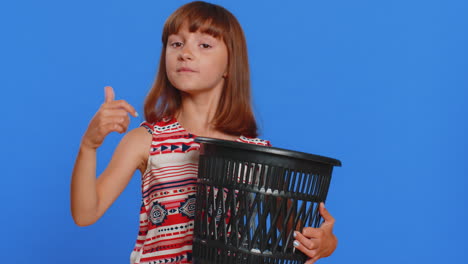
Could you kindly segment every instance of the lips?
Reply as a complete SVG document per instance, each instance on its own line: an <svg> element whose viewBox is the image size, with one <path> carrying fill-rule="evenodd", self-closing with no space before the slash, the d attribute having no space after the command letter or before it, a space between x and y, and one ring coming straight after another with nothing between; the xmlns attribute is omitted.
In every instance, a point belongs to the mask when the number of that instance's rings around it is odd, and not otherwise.
<svg viewBox="0 0 468 264"><path fill-rule="evenodd" d="M196 71L188 67L181 67L177 69L177 72L196 72Z"/></svg>

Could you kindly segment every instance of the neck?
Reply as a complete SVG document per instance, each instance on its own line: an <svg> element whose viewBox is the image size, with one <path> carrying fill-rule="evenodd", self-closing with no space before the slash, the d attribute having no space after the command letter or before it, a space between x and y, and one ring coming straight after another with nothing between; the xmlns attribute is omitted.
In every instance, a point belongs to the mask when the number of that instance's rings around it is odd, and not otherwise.
<svg viewBox="0 0 468 264"><path fill-rule="evenodd" d="M223 84L221 82L218 86L208 90L209 91L203 91L196 93L191 93L181 92L181 98L182 100L180 109L176 115L178 122L189 132L198 136L216 138L228 140L237 140L236 136L229 135L217 130L214 125L213 121L217 110L221 95Z"/></svg>
<svg viewBox="0 0 468 264"><path fill-rule="evenodd" d="M189 132L198 136L216 138L228 140L237 140L236 136L229 135L217 130L213 123L221 93L220 92L212 91L213 92L202 94L192 94L182 93L182 104L180 109L176 116L179 123Z"/></svg>
<svg viewBox="0 0 468 264"><path fill-rule="evenodd" d="M213 120L217 109L220 96L220 92L212 91L206 93L190 94L182 92L182 102L181 107L176 116L177 119L185 129L194 134L200 136L213 136L217 132L213 124Z"/></svg>

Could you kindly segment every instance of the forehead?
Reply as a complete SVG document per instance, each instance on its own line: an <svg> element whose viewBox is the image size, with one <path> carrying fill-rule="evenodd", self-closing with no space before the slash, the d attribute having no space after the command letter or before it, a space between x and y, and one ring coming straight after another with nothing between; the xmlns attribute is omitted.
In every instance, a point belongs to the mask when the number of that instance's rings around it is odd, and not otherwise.
<svg viewBox="0 0 468 264"><path fill-rule="evenodd" d="M202 37L207 38L205 37L212 38L218 40L219 40L223 39L219 36L220 37L217 37L212 34L210 34L201 30L191 31L186 27L181 27L178 31L173 33L169 35L169 38L176 37L186 37L190 35L194 35L196 37Z"/></svg>
<svg viewBox="0 0 468 264"><path fill-rule="evenodd" d="M195 21L191 22L185 21L184 22L178 25L167 32L169 36L174 35L183 35L187 33L191 33L199 35L207 35L217 39L222 39L222 29L219 28L212 24L211 21Z"/></svg>
<svg viewBox="0 0 468 264"><path fill-rule="evenodd" d="M177 35L185 31L185 32L205 34L220 40L224 40L229 29L229 25L223 21L220 21L215 18L206 17L200 16L193 16L177 16L168 20L165 25L163 32L162 40L164 44L168 44L167 43L169 36L173 35Z"/></svg>

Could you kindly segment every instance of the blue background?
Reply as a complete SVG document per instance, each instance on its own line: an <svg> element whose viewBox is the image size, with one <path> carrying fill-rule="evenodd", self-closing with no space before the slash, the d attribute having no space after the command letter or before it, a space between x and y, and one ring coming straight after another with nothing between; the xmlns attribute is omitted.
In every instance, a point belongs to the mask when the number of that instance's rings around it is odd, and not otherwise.
<svg viewBox="0 0 468 264"><path fill-rule="evenodd" d="M334 254L320 263L468 263L467 150L468 48L468 5L466 1L416 0L376 1L372 0L286 1L215 1L233 12L243 26L248 41L255 109L264 139L270 139L275 146L333 157L343 161L343 167L335 169L327 206L336 219L335 232L339 239L339 246ZM3 1L0 5L0 70L1 104L0 169L3 180L0 189L0 258L3 263L127 263L137 235L140 198L140 176L137 172L128 187L100 220L90 227L76 227L72 220L69 207L69 189L71 173L81 137L93 115L103 101L103 86L114 86L117 99L125 99L142 113L143 100L154 79L161 50L160 36L164 21L175 9L188 1L51 1L24 1ZM106 166L121 135L112 133L98 152L98 173ZM132 118L131 128L135 128L143 120Z"/></svg>

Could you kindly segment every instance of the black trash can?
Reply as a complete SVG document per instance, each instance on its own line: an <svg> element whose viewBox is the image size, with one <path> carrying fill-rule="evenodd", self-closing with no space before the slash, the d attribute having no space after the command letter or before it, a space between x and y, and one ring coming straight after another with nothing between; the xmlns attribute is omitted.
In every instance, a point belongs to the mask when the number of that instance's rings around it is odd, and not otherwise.
<svg viewBox="0 0 468 264"><path fill-rule="evenodd" d="M194 140L201 144L197 187L196 210L193 249L193 263L281 263L298 264L306 261L307 256L293 247L293 230L300 230L304 227L320 227L321 217L319 213L319 203L326 200L332 172L334 166L341 166L341 161L325 157L277 148L230 141L199 137Z"/></svg>

